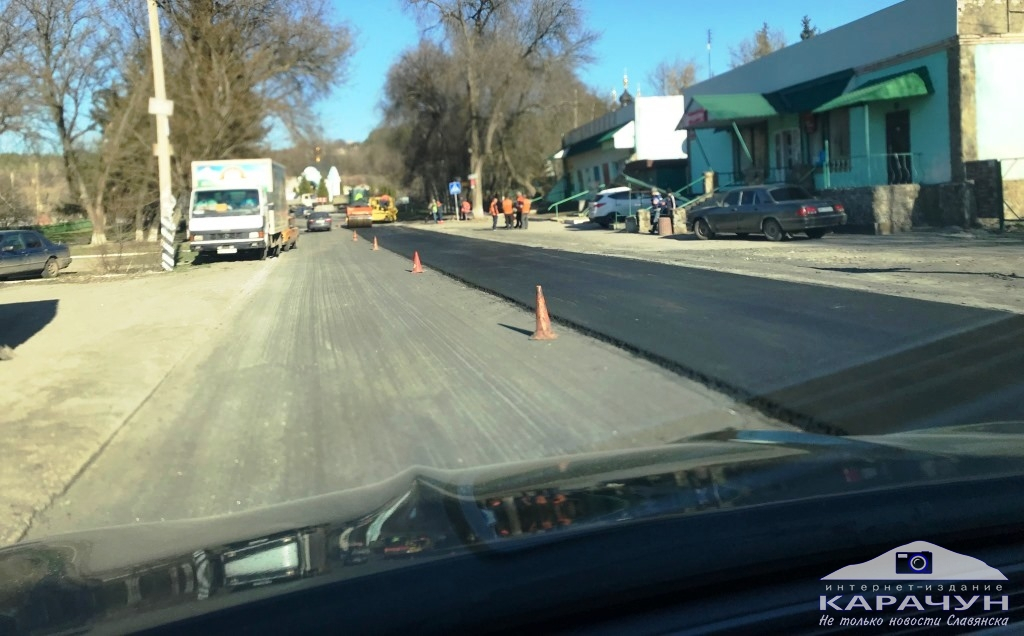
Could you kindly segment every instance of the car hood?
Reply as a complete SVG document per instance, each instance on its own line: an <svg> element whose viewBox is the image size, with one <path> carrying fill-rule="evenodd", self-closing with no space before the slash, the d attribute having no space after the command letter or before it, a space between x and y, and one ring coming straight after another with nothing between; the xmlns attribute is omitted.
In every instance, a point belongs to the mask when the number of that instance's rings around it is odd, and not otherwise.
<svg viewBox="0 0 1024 636"><path fill-rule="evenodd" d="M702 515L866 491L1024 473L1024 426L1017 422L1003 422L866 437L828 437L798 432L729 430L688 438L659 447L558 457L538 461L455 470L412 468L382 483L222 517L124 526L64 535L0 548L0 626L19 632L64 630L171 606L203 602L230 593L236 601L248 592L275 590L275 585L312 577L360 577L424 560L443 559L473 551L519 551L626 524Z"/></svg>

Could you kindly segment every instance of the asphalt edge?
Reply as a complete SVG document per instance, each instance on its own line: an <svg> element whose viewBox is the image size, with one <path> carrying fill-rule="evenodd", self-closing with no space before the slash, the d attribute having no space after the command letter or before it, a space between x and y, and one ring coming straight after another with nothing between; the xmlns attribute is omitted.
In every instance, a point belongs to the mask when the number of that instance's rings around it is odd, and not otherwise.
<svg viewBox="0 0 1024 636"><path fill-rule="evenodd" d="M548 311L552 322L571 329L576 332L628 352L667 370L706 387L754 409L768 417L776 419L810 433L834 436L850 436L848 431L789 408L765 396L753 394L721 379L668 359L655 353L629 344L613 336L587 326L579 322L564 318L549 306ZM498 298L531 312L536 310L531 304L483 286L432 264L430 269L474 289ZM384 247L389 251L399 254L395 249Z"/></svg>

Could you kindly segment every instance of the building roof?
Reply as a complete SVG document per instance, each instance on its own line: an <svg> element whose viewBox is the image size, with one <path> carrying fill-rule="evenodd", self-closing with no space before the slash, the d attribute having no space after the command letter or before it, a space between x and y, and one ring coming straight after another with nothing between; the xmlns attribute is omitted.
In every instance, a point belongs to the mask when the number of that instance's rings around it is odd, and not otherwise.
<svg viewBox="0 0 1024 636"><path fill-rule="evenodd" d="M708 94L753 93L767 94L850 69L859 69L945 42L957 36L958 0L906 0L887 8L790 46L689 87L687 97Z"/></svg>

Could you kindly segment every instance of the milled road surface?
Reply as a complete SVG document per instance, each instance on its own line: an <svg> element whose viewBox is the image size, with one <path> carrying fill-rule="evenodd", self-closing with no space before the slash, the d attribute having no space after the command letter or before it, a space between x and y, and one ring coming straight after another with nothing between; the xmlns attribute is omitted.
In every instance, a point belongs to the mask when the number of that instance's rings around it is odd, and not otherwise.
<svg viewBox="0 0 1024 636"><path fill-rule="evenodd" d="M28 538L94 527L221 514L373 483L416 464L453 468L609 448L653 444L726 427L782 428L757 412L631 354L561 327L556 342L530 342L534 313L465 286L433 271L413 276L409 260L385 250L372 252L367 241L352 242L348 231L301 235L299 250L265 262L214 263L200 267L234 272L250 267L267 273L212 336L193 339L186 315L175 342L185 349L185 361L176 365L63 494L34 519ZM189 294L187 277L175 286L176 294Z"/></svg>
<svg viewBox="0 0 1024 636"><path fill-rule="evenodd" d="M383 245L405 257L418 250L426 267L436 267L471 284L526 305L532 304L533 285L542 284L552 316L651 357L810 431L846 434L863 434L996 420L1024 420L1024 315L813 285L800 284L635 260L528 247L400 227L373 229Z"/></svg>

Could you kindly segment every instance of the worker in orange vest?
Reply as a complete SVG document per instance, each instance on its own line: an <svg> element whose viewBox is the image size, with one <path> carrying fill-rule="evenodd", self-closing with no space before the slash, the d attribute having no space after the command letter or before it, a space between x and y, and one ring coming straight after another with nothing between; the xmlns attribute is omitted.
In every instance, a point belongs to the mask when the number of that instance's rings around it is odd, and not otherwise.
<svg viewBox="0 0 1024 636"><path fill-rule="evenodd" d="M520 192L519 197L519 208L520 212L517 227L523 229L528 229L528 217L530 210L531 203L529 199L525 197Z"/></svg>
<svg viewBox="0 0 1024 636"><path fill-rule="evenodd" d="M505 229L512 229L513 225L513 221L514 207L512 199L507 195L504 195L502 202L502 210L505 217Z"/></svg>
<svg viewBox="0 0 1024 636"><path fill-rule="evenodd" d="M471 210L471 205L468 199L464 199L461 204L461 209L460 220L468 220Z"/></svg>
<svg viewBox="0 0 1024 636"><path fill-rule="evenodd" d="M492 230L496 230L499 212L499 198L497 194L494 194L491 199L489 206L489 212L492 217Z"/></svg>

